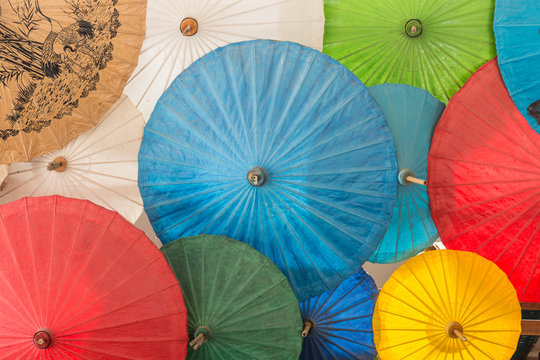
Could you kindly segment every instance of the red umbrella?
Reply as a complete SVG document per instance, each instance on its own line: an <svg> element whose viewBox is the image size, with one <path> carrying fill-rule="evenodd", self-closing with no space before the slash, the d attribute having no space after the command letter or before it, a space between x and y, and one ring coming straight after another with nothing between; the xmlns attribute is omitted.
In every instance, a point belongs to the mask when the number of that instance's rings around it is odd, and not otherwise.
<svg viewBox="0 0 540 360"><path fill-rule="evenodd" d="M428 192L430 199L432 216L444 244L447 248L475 252L493 261L507 274L517 291L518 298L523 302L540 302L540 135L533 131L513 103L503 83L496 60L493 59L478 70L451 100L435 131L428 161Z"/></svg>
<svg viewBox="0 0 540 360"><path fill-rule="evenodd" d="M26 198L0 206L0 359L180 359L186 357L188 340L186 310L179 285L161 252L138 230L117 214L87 201L51 196L53 197Z"/></svg>

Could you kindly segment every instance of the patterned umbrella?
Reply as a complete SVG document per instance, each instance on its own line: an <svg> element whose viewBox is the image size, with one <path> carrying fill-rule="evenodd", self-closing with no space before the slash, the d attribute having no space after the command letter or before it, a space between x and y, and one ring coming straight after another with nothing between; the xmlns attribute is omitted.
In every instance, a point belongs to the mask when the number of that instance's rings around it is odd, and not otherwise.
<svg viewBox="0 0 540 360"><path fill-rule="evenodd" d="M396 148L399 170L398 177L399 183L397 192L398 197L390 225L374 254L370 258L370 262L381 263L397 262L415 255L431 245L438 237L437 230L430 215L430 209L428 196L424 181L417 178L425 179L427 175L427 159L433 133L436 125L444 109L444 105L424 90L407 85L397 84L384 84L372 87L368 90L382 110L387 120Z"/></svg>
<svg viewBox="0 0 540 360"><path fill-rule="evenodd" d="M134 227L117 214L87 201L51 196L52 197L26 198L0 206L0 276L2 283L0 302L0 357L4 359L72 359L76 360L99 359L115 360L130 359L151 359L176 360L186 356L187 348L187 326L186 309L180 288L164 257L142 232Z"/></svg>
<svg viewBox="0 0 540 360"><path fill-rule="evenodd" d="M387 227L394 207L397 186L395 148L384 117L361 83L344 67L318 51L293 43L261 40L228 45L205 56L179 76L159 101L145 130L139 156L139 184L146 211L158 237L165 243L184 236L206 233L226 235L248 243L272 259L288 278L300 300L315 296L333 288L350 275L371 255Z"/></svg>
<svg viewBox="0 0 540 360"><path fill-rule="evenodd" d="M321 0L266 0L248 1L226 0L179 0L175 1L149 1L146 36L137 67L127 85L125 91L148 120L153 109L159 98L178 74L203 55L219 47L236 42L255 39L267 39L292 41L321 50L322 46L324 21L323 4Z"/></svg>
<svg viewBox="0 0 540 360"><path fill-rule="evenodd" d="M187 359L233 359L237 360L298 359L301 348L301 319L297 301L291 288L286 279L277 267L267 258L248 245L223 236L202 235L176 240L161 248L179 281L185 297L188 313L191 344Z"/></svg>
<svg viewBox="0 0 540 360"><path fill-rule="evenodd" d="M70 141L96 124L120 96L126 82L135 66L144 34L145 0L96 0L92 1L72 0L10 0L0 5L0 164L24 161L63 147Z"/></svg>
<svg viewBox="0 0 540 360"><path fill-rule="evenodd" d="M326 18L323 51L339 61L352 71L368 86L385 83L403 83L426 89L443 103L447 103L450 98L466 81L477 68L496 55L492 28L494 0L407 0L403 1L387 0L367 1L345 0L325 0L325 14Z"/></svg>
<svg viewBox="0 0 540 360"><path fill-rule="evenodd" d="M359 271L344 281L336 288L317 297L303 301L300 306L304 323L304 339L302 352L300 358L305 360L318 359L331 359L335 360L348 359L373 359L376 354L375 346L373 341L372 322L372 317L378 291L373 279L361 268Z"/></svg>
<svg viewBox="0 0 540 360"><path fill-rule="evenodd" d="M433 218L445 246L450 249L473 251L493 261L505 272L517 290L518 298L523 302L540 302L540 212L540 135L532 130L509 97L494 59L481 68L454 97L448 106L436 129L429 155L428 172L428 188Z"/></svg>

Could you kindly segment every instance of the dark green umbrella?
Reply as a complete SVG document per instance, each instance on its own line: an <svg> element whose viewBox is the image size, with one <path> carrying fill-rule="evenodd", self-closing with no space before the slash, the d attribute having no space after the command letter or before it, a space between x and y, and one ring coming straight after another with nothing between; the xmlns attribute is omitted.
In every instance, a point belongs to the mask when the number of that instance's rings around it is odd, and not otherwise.
<svg viewBox="0 0 540 360"><path fill-rule="evenodd" d="M200 235L180 239L163 246L162 250L180 283L188 311L190 346L187 359L233 359L237 360L248 359L299 359L302 343L302 321L298 302L286 278L270 260L247 244L223 236L207 235Z"/></svg>

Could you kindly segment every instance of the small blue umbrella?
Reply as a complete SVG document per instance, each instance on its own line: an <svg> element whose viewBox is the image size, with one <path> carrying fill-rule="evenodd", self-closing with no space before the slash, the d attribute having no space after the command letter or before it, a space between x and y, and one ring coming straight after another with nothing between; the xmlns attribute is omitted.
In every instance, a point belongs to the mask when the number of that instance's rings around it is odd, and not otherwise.
<svg viewBox="0 0 540 360"><path fill-rule="evenodd" d="M384 84L368 88L369 92L381 108L386 117L396 148L399 170L398 177L399 183L397 193L397 200L390 225L377 249L370 258L370 262L381 263L388 263L397 262L411 257L426 249L438 238L438 233L431 217L427 190L425 186L408 181L407 177L426 179L427 173L427 160L434 129L444 110L444 104L439 101L425 90L402 84Z"/></svg>
<svg viewBox="0 0 540 360"><path fill-rule="evenodd" d="M329 290L355 271L374 251L390 220L395 201L397 165L393 141L382 113L361 82L348 70L336 61L317 51L294 43L260 40L232 44L209 53L184 71L161 97L146 127L139 156L139 185L145 208L156 233L164 243L183 237L204 233L231 237L249 244L273 260L288 278L297 296L305 299Z"/></svg>
<svg viewBox="0 0 540 360"><path fill-rule="evenodd" d="M496 43L496 49L500 71L507 89L518 109L536 132L540 133L540 8L538 0L497 0L495 4L494 25L494 31Z"/></svg>
<svg viewBox="0 0 540 360"><path fill-rule="evenodd" d="M315 359L323 360L328 359L336 360L347 359L373 359L377 354L374 342L372 328L372 317L378 293L374 280L361 268L357 273L353 274L334 289L323 294L300 303L301 312L304 323L304 339L300 359L310 360Z"/></svg>

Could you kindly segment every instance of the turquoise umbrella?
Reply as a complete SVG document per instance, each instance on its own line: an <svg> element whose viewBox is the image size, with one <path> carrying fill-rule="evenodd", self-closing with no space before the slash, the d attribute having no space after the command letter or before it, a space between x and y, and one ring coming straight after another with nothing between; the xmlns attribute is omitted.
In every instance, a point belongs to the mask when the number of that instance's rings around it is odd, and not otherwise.
<svg viewBox="0 0 540 360"><path fill-rule="evenodd" d="M397 262L415 255L431 245L438 237L438 232L431 218L427 188L422 184L414 183L415 178L425 179L427 175L427 158L434 130L443 112L445 106L425 90L408 85L396 84L384 84L368 88L369 93L373 96L385 115L396 147L399 171L398 176L399 183L397 193L397 200L390 225L370 260L377 263L388 263Z"/></svg>

